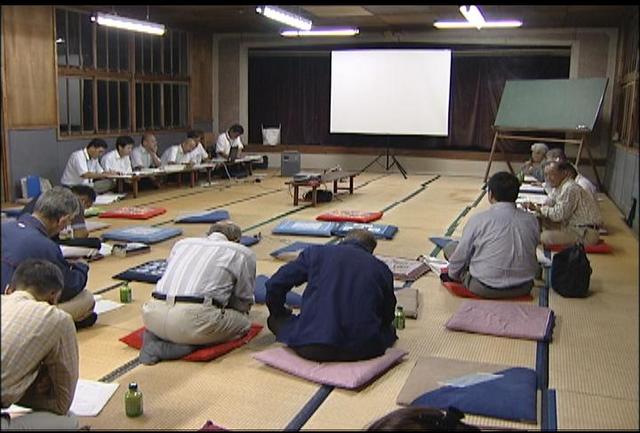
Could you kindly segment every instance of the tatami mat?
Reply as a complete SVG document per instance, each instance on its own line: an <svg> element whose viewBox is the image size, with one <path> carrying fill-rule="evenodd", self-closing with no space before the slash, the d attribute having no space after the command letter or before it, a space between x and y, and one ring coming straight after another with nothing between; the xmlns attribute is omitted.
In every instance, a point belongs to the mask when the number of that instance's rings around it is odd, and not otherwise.
<svg viewBox="0 0 640 433"><path fill-rule="evenodd" d="M639 427L638 408L639 404L638 400L617 399L613 398L577 393L568 391L556 390L557 426L558 430L587 430L591 431L606 430L626 430L637 431Z"/></svg>

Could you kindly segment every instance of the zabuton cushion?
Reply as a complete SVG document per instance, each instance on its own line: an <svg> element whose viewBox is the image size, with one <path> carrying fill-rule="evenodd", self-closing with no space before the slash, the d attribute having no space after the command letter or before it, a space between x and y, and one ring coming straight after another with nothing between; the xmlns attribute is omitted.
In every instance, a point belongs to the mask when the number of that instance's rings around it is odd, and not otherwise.
<svg viewBox="0 0 640 433"><path fill-rule="evenodd" d="M446 328L451 330L533 340L550 341L554 323L554 314L551 309L529 304L484 300L466 300L461 304L456 312L445 324Z"/></svg>
<svg viewBox="0 0 640 433"><path fill-rule="evenodd" d="M270 253L271 256L279 260L286 261L286 262L295 260L302 251L307 247L321 244L302 242L296 241L284 247L275 250Z"/></svg>
<svg viewBox="0 0 640 433"><path fill-rule="evenodd" d="M147 244L156 243L182 234L182 230L177 228L142 226L132 226L124 228L111 230L104 233L100 236L105 240L112 240L128 242L139 242Z"/></svg>
<svg viewBox="0 0 640 433"><path fill-rule="evenodd" d="M423 406L446 409L452 406L465 413L518 421L537 422L537 383L536 372L532 369L435 357L421 357L416 362L397 398L396 403L400 405Z"/></svg>
<svg viewBox="0 0 640 433"><path fill-rule="evenodd" d="M273 234L294 235L300 235L324 237L332 237L332 231L337 227L338 223L332 222L302 221L284 220L276 226L272 231Z"/></svg>
<svg viewBox="0 0 640 433"><path fill-rule="evenodd" d="M234 349L247 343L260 333L263 326L254 322L247 333L242 337L222 343L206 346L199 349L182 358L184 361L197 361L195 362L209 361L227 353ZM142 348L143 342L144 327L143 327L119 339L121 341L129 346L139 350Z"/></svg>
<svg viewBox="0 0 640 433"><path fill-rule="evenodd" d="M419 294L417 289L413 288L407 287L395 291L396 301L398 306L402 306L406 316L412 318L417 318L418 313L419 299Z"/></svg>
<svg viewBox="0 0 640 433"><path fill-rule="evenodd" d="M117 209L106 211L100 214L98 218L113 218L136 219L148 219L166 212L166 209L157 207L137 206L133 206L131 207L122 207Z"/></svg>
<svg viewBox="0 0 640 433"><path fill-rule="evenodd" d="M591 254L609 254L612 252L612 248L607 243L601 240L596 244L592 245L584 246L586 253ZM553 252L558 252L564 250L572 245L548 244L544 248Z"/></svg>
<svg viewBox="0 0 640 433"><path fill-rule="evenodd" d="M317 220L322 221L349 222L353 222L368 223L382 218L383 212L379 211L368 211L346 210L333 210L333 211L322 214L316 217Z"/></svg>
<svg viewBox="0 0 640 433"><path fill-rule="evenodd" d="M260 242L261 238L262 237L258 235L250 236L246 236L242 235L240 239L240 244L249 247Z"/></svg>
<svg viewBox="0 0 640 433"><path fill-rule="evenodd" d="M464 298L481 299L485 299L468 290L462 283L458 282L444 282L442 283L453 295ZM498 300L505 301L528 301L533 300L533 295L527 294L516 297L508 298L501 298Z"/></svg>
<svg viewBox="0 0 640 433"><path fill-rule="evenodd" d="M228 211L224 210L214 210L212 211L207 211L182 215L178 216L174 221L178 223L214 223L219 221L231 219Z"/></svg>
<svg viewBox="0 0 640 433"><path fill-rule="evenodd" d="M117 279L131 281L138 281L150 283L155 283L160 280L160 279L166 270L167 263L166 259L161 259L157 260L152 260L130 268L120 273L113 276L112 278Z"/></svg>
<svg viewBox="0 0 640 433"><path fill-rule="evenodd" d="M377 238L392 239L398 230L398 227L393 225L371 224L365 223L343 222L338 225L332 232L333 235L343 237L350 231L354 229L362 229L367 230Z"/></svg>
<svg viewBox="0 0 640 433"><path fill-rule="evenodd" d="M415 260L398 257L376 255L377 258L385 263L389 268L392 271L394 279L402 281L414 281L429 271L429 266L421 260Z"/></svg>
<svg viewBox="0 0 640 433"><path fill-rule="evenodd" d="M321 363L308 360L298 356L293 350L285 347L276 347L259 352L253 355L255 359L268 365L313 382L343 388L352 389L361 387L384 373L401 360L408 352L397 348L389 348L382 356L368 360L353 362L327 362Z"/></svg>
<svg viewBox="0 0 640 433"><path fill-rule="evenodd" d="M264 304L266 301L266 288L265 284L269 277L265 275L257 275L256 277L254 293L255 302L258 304ZM302 300L302 296L295 292L289 291L286 296L286 305L296 308L300 308Z"/></svg>

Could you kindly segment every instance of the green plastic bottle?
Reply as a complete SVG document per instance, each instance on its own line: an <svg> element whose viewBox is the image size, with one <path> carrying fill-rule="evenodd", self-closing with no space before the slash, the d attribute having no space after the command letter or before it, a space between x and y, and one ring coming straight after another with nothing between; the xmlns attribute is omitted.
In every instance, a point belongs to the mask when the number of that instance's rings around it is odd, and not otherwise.
<svg viewBox="0 0 640 433"><path fill-rule="evenodd" d="M402 306L397 306L396 309L395 313L394 322L395 328L399 330L405 328L405 314Z"/></svg>
<svg viewBox="0 0 640 433"><path fill-rule="evenodd" d="M138 390L138 386L136 382L131 382L129 385L124 397L125 405L125 412L128 417L137 417L143 415L143 399L142 392Z"/></svg>
<svg viewBox="0 0 640 433"><path fill-rule="evenodd" d="M132 301L132 290L128 283L126 283L120 287L120 302L123 303L131 303Z"/></svg>

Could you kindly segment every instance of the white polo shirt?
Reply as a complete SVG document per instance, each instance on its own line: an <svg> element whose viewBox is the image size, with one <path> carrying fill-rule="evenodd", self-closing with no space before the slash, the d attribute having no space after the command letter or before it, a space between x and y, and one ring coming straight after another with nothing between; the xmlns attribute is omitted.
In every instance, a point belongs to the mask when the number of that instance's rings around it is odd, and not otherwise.
<svg viewBox="0 0 640 433"><path fill-rule="evenodd" d="M202 144L202 143L199 142L195 149L190 152L189 154L191 158L191 159L195 164L199 164L203 161L202 160L209 157L208 153L207 153Z"/></svg>
<svg viewBox="0 0 640 433"><path fill-rule="evenodd" d="M224 156L225 157L229 155L231 147L238 147L241 152L244 147L240 139L240 136L233 140L231 140L227 132L226 132L219 135L216 144L216 154L220 156Z"/></svg>
<svg viewBox="0 0 640 433"><path fill-rule="evenodd" d="M185 164L191 162L193 154L191 152L184 154L181 144L180 144L169 147L162 155L161 158L161 163L163 166L169 164Z"/></svg>
<svg viewBox="0 0 640 433"><path fill-rule="evenodd" d="M132 167L139 167L146 168L155 167L154 160L148 150L141 145L134 147L130 156L131 163Z"/></svg>
<svg viewBox="0 0 640 433"><path fill-rule="evenodd" d="M81 177L84 174L89 172L96 173L102 173L104 171L98 159L91 159L86 149L86 148L75 151L71 154L64 170L61 180L61 184L70 186L83 184L92 185L94 180Z"/></svg>
<svg viewBox="0 0 640 433"><path fill-rule="evenodd" d="M132 173L132 167L131 162L129 156L120 156L116 148L103 156L101 163L105 171L113 171L123 173Z"/></svg>

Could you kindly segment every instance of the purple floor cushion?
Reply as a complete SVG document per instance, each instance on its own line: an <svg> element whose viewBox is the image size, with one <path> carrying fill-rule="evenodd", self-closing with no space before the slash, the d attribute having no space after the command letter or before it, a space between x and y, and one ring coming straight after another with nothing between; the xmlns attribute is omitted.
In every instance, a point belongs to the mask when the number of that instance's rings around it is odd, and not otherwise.
<svg viewBox="0 0 640 433"><path fill-rule="evenodd" d="M483 300L467 300L460 305L457 312L449 319L445 325L449 330L462 331L508 337L544 341L550 341L554 323L554 314L551 309L534 305L511 302L506 302Z"/></svg>
<svg viewBox="0 0 640 433"><path fill-rule="evenodd" d="M331 362L319 363L301 358L290 349L283 347L279 347L265 350L254 355L254 358L268 365L313 382L343 388L352 389L361 387L381 375L399 362L408 352L395 348L389 348L382 356L365 361L349 362Z"/></svg>

